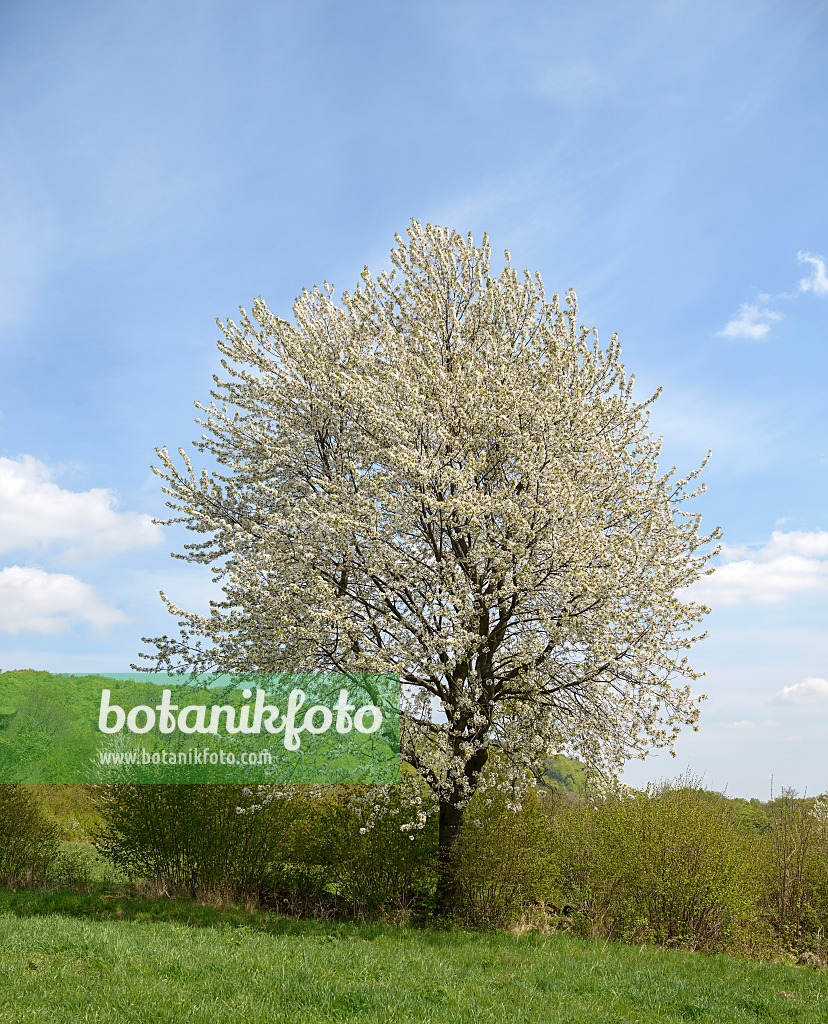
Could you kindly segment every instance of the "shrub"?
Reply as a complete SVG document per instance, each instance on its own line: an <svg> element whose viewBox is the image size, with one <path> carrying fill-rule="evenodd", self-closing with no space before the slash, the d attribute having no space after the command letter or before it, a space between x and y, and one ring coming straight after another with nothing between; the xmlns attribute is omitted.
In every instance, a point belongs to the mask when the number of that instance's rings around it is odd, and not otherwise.
<svg viewBox="0 0 828 1024"><path fill-rule="evenodd" d="M0 788L0 885L13 886L36 884L47 879L58 858L58 829L43 812L34 796L19 784L2 784Z"/></svg>
<svg viewBox="0 0 828 1024"><path fill-rule="evenodd" d="M795 790L786 788L768 806L773 823L767 879L766 901L776 933L785 943L798 949L820 944L828 923L828 824L819 813L819 804L812 799L798 798Z"/></svg>
<svg viewBox="0 0 828 1024"><path fill-rule="evenodd" d="M554 794L531 791L523 798L520 811L510 810L503 794L490 795L476 794L466 811L464 825L454 853L457 888L457 918L465 924L495 926L510 922L520 914L526 904L546 896L546 885L548 877L547 824L543 806L555 799Z"/></svg>
<svg viewBox="0 0 828 1024"><path fill-rule="evenodd" d="M55 823L58 828L60 839L71 841L87 841L92 834L98 821L98 816L93 803L89 785L50 784L48 785L26 785L26 789L33 794L47 818Z"/></svg>
<svg viewBox="0 0 828 1024"><path fill-rule="evenodd" d="M362 814L361 787L330 786L322 794L282 791L273 802L291 806L291 829L281 830L279 844L271 850L272 868L266 900L300 913L348 916L360 918L391 915L397 918L427 908L430 890L433 886L436 849L436 821L431 820L423 830L402 831L400 827L410 821L410 813L392 786L386 790L386 805L366 818Z"/></svg>
<svg viewBox="0 0 828 1024"><path fill-rule="evenodd" d="M269 814L279 826L271 829L271 842L267 850L268 870L261 875L256 894L265 903L294 914L328 917L342 911L337 884L341 869L339 822L339 800L335 788L331 787L322 794L313 795L304 787L288 787L277 791L272 801L254 815Z"/></svg>
<svg viewBox="0 0 828 1024"><path fill-rule="evenodd" d="M751 870L757 841L738 826L724 804L705 799L694 780L685 778L637 793L621 792L605 799L562 809L554 817L555 879L568 901L582 906L593 930L614 937L687 945L702 949L721 948L733 936L737 925L754 913L760 893L760 881Z"/></svg>
<svg viewBox="0 0 828 1024"><path fill-rule="evenodd" d="M97 849L131 877L147 878L172 891L223 893L232 896L243 896L261 890L269 870L269 857L280 829L287 827L292 808L277 804L255 813L238 813L254 801L253 794L241 785L111 785L96 787L96 804L101 820L93 838Z"/></svg>
<svg viewBox="0 0 828 1024"><path fill-rule="evenodd" d="M336 846L340 867L338 890L341 896L349 902L352 916L362 917L379 912L405 915L413 911L416 916L428 915L433 888L436 881L437 819L433 816L427 820L425 827L403 831L401 827L412 822L412 810L404 805L397 791L389 787L386 793L387 801L380 811L374 814L369 828L364 827L358 804L354 805L352 792L343 792L340 797L336 828L337 842Z"/></svg>
<svg viewBox="0 0 828 1024"><path fill-rule="evenodd" d="M96 848L131 877L150 880L172 892L219 892L234 896L256 896L264 902L294 913L362 915L406 911L423 896L436 842L433 828L410 835L399 830L406 817L397 795L391 794L386 808L365 831L353 798L357 793L347 787L329 787L325 793L312 795L296 788L282 792L259 810L249 811L257 797L243 786L195 785L114 785L97 787L96 802L101 821L94 836Z"/></svg>

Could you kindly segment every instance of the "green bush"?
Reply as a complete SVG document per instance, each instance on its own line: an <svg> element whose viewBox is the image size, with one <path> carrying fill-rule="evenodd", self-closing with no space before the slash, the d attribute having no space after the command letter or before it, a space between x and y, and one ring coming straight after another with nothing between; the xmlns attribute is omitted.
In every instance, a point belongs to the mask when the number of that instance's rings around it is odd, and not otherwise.
<svg viewBox="0 0 828 1024"><path fill-rule="evenodd" d="M783 789L781 795L769 803L769 814L774 826L769 841L769 855L766 860L766 903L775 931L784 944L799 950L815 946L822 955L823 937L828 929L828 827L813 816L815 800L799 798L793 789Z"/></svg>
<svg viewBox="0 0 828 1024"><path fill-rule="evenodd" d="M256 894L264 903L293 914L312 916L327 916L343 912L338 893L338 881L341 871L340 840L338 819L340 815L339 800L335 786L315 795L303 786L276 790L275 796L259 814L269 814L278 827L271 827L271 842L267 851L268 869L261 875Z"/></svg>
<svg viewBox="0 0 828 1024"><path fill-rule="evenodd" d="M335 827L337 836L336 853L339 862L338 893L349 903L352 916L365 917L380 912L399 916L413 912L415 916L427 915L436 878L437 817L429 818L424 828L402 829L414 819L411 809L405 806L396 790L388 788L386 804L373 816L371 827L365 829L362 816L349 798L353 792L341 794Z"/></svg>
<svg viewBox="0 0 828 1024"><path fill-rule="evenodd" d="M436 842L433 828L404 834L399 827L408 819L399 799L393 792L383 812L375 816L373 827L366 830L353 802L355 791L346 787L329 787L321 794L284 790L258 811L248 810L256 798L242 786L194 785L114 785L97 788L96 803L102 821L95 834L96 848L130 877L150 880L172 892L220 892L235 896L255 896L268 905L295 913L364 917L381 913L407 911L423 896ZM248 811L239 815L238 806Z"/></svg>
<svg viewBox="0 0 828 1024"><path fill-rule="evenodd" d="M811 805L786 794L770 807L771 832L745 819L724 796L703 791L692 779L685 778L640 792L625 791L606 798L575 799L560 791L531 792L518 813L509 810L504 796L477 794L469 806L453 860L457 885L457 919L470 926L498 926L515 921L529 903L551 901L576 908L571 925L583 934L713 949L769 952L786 947L822 951L819 943L828 923L828 826L816 827L808 813ZM96 799L100 821L95 837L97 848L130 877L150 879L170 891L219 892L232 896L254 896L279 910L313 916L427 918L436 884L437 819L430 816L425 828L402 831L411 813L393 787L386 790L387 804L367 822L356 787L328 787L321 792L284 791L256 813L236 813L258 799L239 786L99 786Z"/></svg>
<svg viewBox="0 0 828 1024"><path fill-rule="evenodd" d="M476 926L498 926L512 921L521 914L525 904L547 897L548 867L548 822L543 806L556 800L555 794L531 791L522 799L520 811L509 810L504 794L477 793L465 813L462 831L454 853L454 865L457 888L456 917L465 924Z"/></svg>
<svg viewBox="0 0 828 1024"><path fill-rule="evenodd" d="M279 842L271 851L271 873L265 898L298 913L346 916L360 918L382 916L407 917L411 911L421 911L433 886L436 849L436 821L431 820L425 828L402 832L401 826L411 821L411 813L392 787L385 792L387 802L374 815L366 815L359 799L363 791L358 787L332 786L319 793L281 793L273 802L290 808L291 828L281 830Z"/></svg>
<svg viewBox="0 0 828 1024"><path fill-rule="evenodd" d="M0 885L14 887L41 883L48 878L58 859L58 828L45 815L34 796L18 784L2 784L0 788Z"/></svg>
<svg viewBox="0 0 828 1024"><path fill-rule="evenodd" d="M755 870L758 840L739 827L725 805L707 800L692 780L685 778L637 793L621 793L608 799L561 808L552 820L556 885L565 899L581 908L582 918L595 933L614 937L686 945L704 949L721 948L733 937L739 924L755 915L762 881Z"/></svg>
<svg viewBox="0 0 828 1024"><path fill-rule="evenodd" d="M93 803L89 785L49 784L47 785L26 785L25 788L34 796L48 818L58 826L60 840L86 842L94 831L98 821L98 816Z"/></svg>
<svg viewBox="0 0 828 1024"><path fill-rule="evenodd" d="M239 809L248 810L256 797L242 785L191 785L111 785L96 787L96 805L101 820L93 837L97 849L131 878L149 879L172 892L186 891L192 894L210 892L242 897L258 891L266 884L271 851L277 843L279 830L289 828L290 807L275 804L254 813L239 813Z"/></svg>

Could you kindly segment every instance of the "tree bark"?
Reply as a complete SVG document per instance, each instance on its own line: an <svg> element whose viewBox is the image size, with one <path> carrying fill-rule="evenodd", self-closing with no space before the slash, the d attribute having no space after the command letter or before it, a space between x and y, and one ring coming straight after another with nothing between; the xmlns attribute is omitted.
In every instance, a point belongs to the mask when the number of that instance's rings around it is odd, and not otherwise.
<svg viewBox="0 0 828 1024"><path fill-rule="evenodd" d="M435 905L435 916L442 917L448 916L456 909L459 892L456 865L454 858L455 847L461 831L464 810L447 801L441 801L439 811L437 882Z"/></svg>
<svg viewBox="0 0 828 1024"><path fill-rule="evenodd" d="M488 746L482 746L466 761L465 774L468 788L455 790L452 798L440 800L439 816L437 882L435 905L435 916L448 917L457 908L459 889L455 848L461 832L465 808L469 798L476 791L481 774L489 758Z"/></svg>

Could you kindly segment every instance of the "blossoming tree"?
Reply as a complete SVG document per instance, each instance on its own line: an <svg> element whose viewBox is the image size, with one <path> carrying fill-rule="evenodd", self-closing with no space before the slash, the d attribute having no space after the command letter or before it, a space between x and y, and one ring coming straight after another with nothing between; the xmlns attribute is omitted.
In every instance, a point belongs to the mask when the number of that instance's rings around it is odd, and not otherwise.
<svg viewBox="0 0 828 1024"><path fill-rule="evenodd" d="M554 752L568 752L610 772L653 747L671 747L682 725L696 725L699 704L687 681L698 678L683 655L706 608L681 598L680 591L709 570L700 548L720 535L700 536L700 516L682 511L687 485L706 463L681 480L658 472L659 442L648 431L650 401L634 401L615 336L603 350L593 332L578 326L575 292L547 301L539 275L517 274L507 251L505 270L492 277L488 239L479 246L448 229L413 222L391 255L394 270L374 277L365 268L360 285L335 303L331 286L303 291L288 323L257 300L238 322L220 323L224 374L198 422L206 432L194 446L225 469L197 475L182 448L183 470L163 448L159 468L175 519L207 539L185 546L187 560L212 564L225 593L206 616L184 612L162 596L181 627L180 639L154 638L157 668L262 672L310 670L399 673L404 687L402 755L431 792L439 812L440 904L451 904L450 852L470 797L481 787L496 785L517 793Z"/></svg>

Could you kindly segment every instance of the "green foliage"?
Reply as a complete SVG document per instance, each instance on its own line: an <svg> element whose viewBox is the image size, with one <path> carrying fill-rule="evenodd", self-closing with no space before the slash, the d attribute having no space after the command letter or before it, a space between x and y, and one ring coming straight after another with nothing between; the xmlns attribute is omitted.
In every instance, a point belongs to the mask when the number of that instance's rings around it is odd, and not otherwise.
<svg viewBox="0 0 828 1024"><path fill-rule="evenodd" d="M400 827L410 821L410 812L392 786L387 791L388 801L381 812L368 815L360 800L360 787L331 787L322 796L298 789L281 791L263 811L255 812L276 819L280 825L272 832L276 839L267 850L267 872L262 877L257 894L266 902L295 913L347 916L359 919L374 916L405 916L412 911L419 912L428 901L428 890L432 882L436 847L436 822L432 821L424 830L402 831Z"/></svg>
<svg viewBox="0 0 828 1024"><path fill-rule="evenodd" d="M588 781L586 769L582 763L559 754L549 760L547 764L543 779L544 785L549 785L570 794L584 794L588 788Z"/></svg>
<svg viewBox="0 0 828 1024"><path fill-rule="evenodd" d="M240 785L160 785L95 786L97 808L102 821L94 836L96 848L130 876L152 879L172 892L184 890L192 894L208 891L241 896L260 889L268 869L268 853L277 843L277 831L291 825L275 808L256 813L239 813L238 808L249 808L253 800L249 790Z"/></svg>
<svg viewBox="0 0 828 1024"><path fill-rule="evenodd" d="M37 884L46 879L56 863L58 856L58 829L46 816L34 797L21 786L6 784L0 786L0 885L9 886Z"/></svg>
<svg viewBox="0 0 828 1024"><path fill-rule="evenodd" d="M529 794L519 812L510 811L504 795L474 795L453 857L458 884L457 922L476 927L506 926L524 915L527 904L544 901L575 906L574 917L538 918L544 926L566 924L582 934L774 957L786 952L828 963L828 823L811 816L816 802L786 790L769 804L733 799L700 789L696 781L687 777L640 792L622 791L604 799L578 797L558 786ZM0 885L43 885L89 891L96 885L123 887L129 879L150 884L150 891L216 893L223 898L256 898L265 906L287 913L324 918L427 920L433 905L436 879L437 819L431 816L424 829L401 830L411 815L392 786L379 814L360 787L327 787L321 796L300 788L284 792L256 813L236 813L257 799L240 786L34 786L0 785ZM57 836L75 838L92 835L110 867L96 859L91 848L76 844L59 856Z"/></svg>
<svg viewBox="0 0 828 1024"><path fill-rule="evenodd" d="M697 789L698 798L719 806L726 811L741 828L752 833L769 835L773 831L774 823L769 810L769 806L754 798L750 800L728 797L724 794L713 791Z"/></svg>
<svg viewBox="0 0 828 1024"><path fill-rule="evenodd" d="M412 823L411 808L405 806L397 791L390 787L387 791L388 802L371 816L370 827L365 828L359 807L343 793L338 806L335 849L340 868L337 881L337 889L341 897L349 903L352 916L361 918L381 911L384 915L405 916L410 912L419 917L427 914L430 908L432 885L436 869L437 843L437 819L432 817L424 829L402 830L401 826Z"/></svg>
<svg viewBox="0 0 828 1024"><path fill-rule="evenodd" d="M178 730L166 735L155 730L135 736L128 730L105 736L98 729L102 690L112 690L112 705L157 707L164 689L171 692L171 705L179 708L189 705L229 705L237 710L250 705L243 695L244 683L227 676L215 676L216 683L179 681L185 677L164 678L163 686L149 678L119 680L98 676L73 676L21 671L0 673L0 782L20 782L32 784L99 783L121 784L194 783L307 782L395 782L399 776L399 692L395 677L370 675L349 678L350 695L359 705L364 701L380 705L384 711L381 731L365 735L355 730L342 734L330 729L316 736L305 735L301 752L287 751L284 746L244 733L222 736L222 746L237 759L234 764L190 762L186 755L197 752L191 736ZM309 705L319 701L328 707L339 689L340 676L312 674L300 678ZM176 754L181 758L177 764L141 761L100 765L99 754L143 756L145 750L149 755ZM265 746L272 761L265 765L243 764L241 754L259 753ZM253 675L253 686L262 680Z"/></svg>
<svg viewBox="0 0 828 1024"><path fill-rule="evenodd" d="M594 932L616 937L689 945L699 948L721 948L738 924L754 913L761 889L753 873L755 842L738 827L724 805L706 799L692 780L685 778L649 789L645 793L621 792L607 799L560 807L551 820L555 883L564 898L580 907Z"/></svg>
<svg viewBox="0 0 828 1024"><path fill-rule="evenodd" d="M84 780L76 765L93 757L101 738L97 730L101 690L113 683L98 676L74 677L27 670L0 673L0 704L5 712L0 718L0 781L29 783L65 783L67 778L77 778L79 784ZM134 703L156 703L159 687L148 681L122 684Z"/></svg>
<svg viewBox="0 0 828 1024"><path fill-rule="evenodd" d="M67 841L88 841L99 823L99 817L93 801L91 787L84 785L32 785L23 787L37 800L47 817L54 822L59 831L59 839Z"/></svg>
<svg viewBox="0 0 828 1024"><path fill-rule="evenodd" d="M783 789L781 795L769 803L769 811L773 824L769 855L765 860L767 884L766 903L770 910L774 927L779 935L793 948L800 950L815 945L822 954L822 938L828 928L828 830L812 816L815 800L799 798L793 789Z"/></svg>
<svg viewBox="0 0 828 1024"><path fill-rule="evenodd" d="M547 859L548 819L544 813L544 804L551 804L553 797L531 791L524 797L520 811L509 810L504 794L476 794L468 808L460 838L454 851L455 873L458 889L457 919L469 925L502 925L518 917L526 903L544 897L549 865Z"/></svg>
<svg viewBox="0 0 828 1024"><path fill-rule="evenodd" d="M237 896L252 895L285 911L359 916L405 911L424 898L424 887L430 879L436 838L434 827L411 834L400 830L406 819L402 802L392 789L385 811L365 830L352 787L331 787L324 796L285 792L260 809L252 813L253 793L240 786L98 786L97 806L103 823L96 835L96 847L130 876L151 880L169 891L222 892Z"/></svg>
<svg viewBox="0 0 828 1024"><path fill-rule="evenodd" d="M773 829L773 822L765 804L764 806L756 797L749 800L738 798L727 799L727 806L730 812L742 827L755 833L762 834L769 834Z"/></svg>

